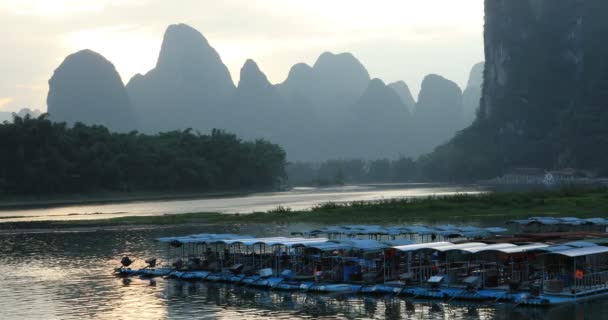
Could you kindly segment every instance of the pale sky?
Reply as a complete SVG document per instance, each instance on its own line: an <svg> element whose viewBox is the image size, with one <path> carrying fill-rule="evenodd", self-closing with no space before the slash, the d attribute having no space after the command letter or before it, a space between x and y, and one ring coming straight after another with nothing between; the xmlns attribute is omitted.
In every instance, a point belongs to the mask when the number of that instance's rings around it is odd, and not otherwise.
<svg viewBox="0 0 608 320"><path fill-rule="evenodd" d="M322 52L351 52L364 64L372 76L388 82L404 79L416 97L423 77L427 74L436 73L465 86L471 66L483 59L483 0L201 0L0 0L0 111L14 111L24 107L46 110L47 83L53 71L68 54L87 48L98 52L113 62L125 83L136 73L145 73L155 66L165 28L172 23L187 23L203 33L231 71L234 82L238 82L239 71L246 59L253 58L273 83L283 82L291 66L299 62L313 63Z"/></svg>

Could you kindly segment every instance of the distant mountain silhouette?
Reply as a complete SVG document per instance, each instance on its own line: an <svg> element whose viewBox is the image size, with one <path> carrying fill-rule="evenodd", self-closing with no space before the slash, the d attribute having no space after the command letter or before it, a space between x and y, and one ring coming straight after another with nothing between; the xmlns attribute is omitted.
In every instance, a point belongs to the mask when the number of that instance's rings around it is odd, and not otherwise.
<svg viewBox="0 0 608 320"><path fill-rule="evenodd" d="M309 100L316 114L327 123L335 122L337 118L343 116L346 109L360 97L366 89L370 80L369 74L363 65L350 53L333 54L328 51L320 55L313 67L301 63L294 66L290 71L286 80L277 86L282 95L288 99L305 98Z"/></svg>
<svg viewBox="0 0 608 320"><path fill-rule="evenodd" d="M76 122L82 122L86 124L96 124L103 125L115 131L128 131L136 128L132 107L122 81L113 64L99 54L90 50L82 50L67 57L55 71L49 82L49 91L47 99L48 110L51 120L58 122L66 122L71 125Z"/></svg>
<svg viewBox="0 0 608 320"><path fill-rule="evenodd" d="M414 114L418 139L419 153L425 153L430 151L436 146L449 140L459 130L463 128L463 115L462 92L456 83L435 74L426 75L422 83Z"/></svg>
<svg viewBox="0 0 608 320"><path fill-rule="evenodd" d="M209 119L216 119L221 112L220 108L229 97L234 93L235 87L227 68L223 63L218 53L210 45L200 32L185 24L170 25L165 33L159 57L155 68L144 75L139 74L133 77L127 85L127 90L133 102L137 116L142 119L142 130L149 132L154 132L186 128L191 127L205 130L212 128L214 123Z"/></svg>
<svg viewBox="0 0 608 320"><path fill-rule="evenodd" d="M414 111L416 103L407 84L403 81L399 81L391 83L388 86L395 91L402 101L408 108L408 110L413 111Z"/></svg>
<svg viewBox="0 0 608 320"><path fill-rule="evenodd" d="M479 109L482 89L483 83L484 62L481 62L474 65L470 73L469 79L466 88L463 93L464 122L466 125L470 125L475 119L477 110Z"/></svg>
<svg viewBox="0 0 608 320"><path fill-rule="evenodd" d="M144 75L138 74L131 78L125 89L112 64L99 55L96 63L75 64L79 77L69 76L70 72L57 72L53 78L49 101L52 119L107 124L113 130L134 129L132 113L120 114L132 109L138 124L137 129L146 133L152 133L190 128L204 133L213 128L228 130L245 139L267 139L284 147L290 160L320 160L358 157L368 159L417 155L421 152L432 150L436 145L446 140L463 126L462 93L456 84L439 76L433 75L426 77L417 104L405 82L400 81L387 85L379 79L371 80L369 73L357 58L349 53L322 53L312 66L302 63L293 66L284 82L273 85L255 62L250 59L245 62L241 70L238 86L234 85L229 72L216 51L200 32L184 24L170 25L166 30L156 66ZM74 105L78 105L82 113L74 112ZM106 64L104 68L93 68L98 64ZM70 112L60 109L68 104ZM62 65L58 70L71 69ZM73 59L68 57L65 64Z"/></svg>
<svg viewBox="0 0 608 320"><path fill-rule="evenodd" d="M357 143L343 145L352 147L348 152L351 157L370 159L378 158L378 155L394 158L408 151L411 128L411 117L409 109L395 91L379 79L372 79L363 94L355 103L350 114L353 120L345 131L349 133L342 141L356 141Z"/></svg>
<svg viewBox="0 0 608 320"><path fill-rule="evenodd" d="M253 60L249 59L245 63L241 70L239 83L233 95L222 109L226 112L223 116L224 122L227 129L247 138L263 138L273 140L281 139L285 133L284 131L286 114L285 107L286 103L282 98L275 87L269 82L265 74L260 70L258 66Z"/></svg>

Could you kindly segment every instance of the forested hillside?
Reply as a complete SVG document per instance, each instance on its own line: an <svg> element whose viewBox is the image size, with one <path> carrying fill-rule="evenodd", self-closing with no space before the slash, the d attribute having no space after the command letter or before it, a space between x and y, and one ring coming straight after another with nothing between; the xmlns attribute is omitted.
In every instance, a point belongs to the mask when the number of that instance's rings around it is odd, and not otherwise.
<svg viewBox="0 0 608 320"><path fill-rule="evenodd" d="M76 192L119 191L208 191L242 189L260 189L274 187L285 179L285 152L278 146L263 140L251 141L242 141L235 135L214 129L210 135L202 135L188 130L146 135L135 132L127 133L111 133L107 128L100 126L88 126L78 122L72 127L67 127L65 123L52 123L44 115L38 118L16 117L13 122L0 124L0 195L15 194L46 194Z"/></svg>

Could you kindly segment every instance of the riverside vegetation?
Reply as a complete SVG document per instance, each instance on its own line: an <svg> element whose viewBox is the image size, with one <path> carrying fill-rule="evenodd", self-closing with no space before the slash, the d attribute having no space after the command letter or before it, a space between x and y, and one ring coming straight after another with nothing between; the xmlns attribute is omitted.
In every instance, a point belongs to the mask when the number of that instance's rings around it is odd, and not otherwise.
<svg viewBox="0 0 608 320"><path fill-rule="evenodd" d="M37 195L48 196L77 193L160 192L176 193L181 192L212 192L271 188L285 179L285 153L282 148L265 140L243 141L233 134L214 129L207 135L188 130L146 135L135 131L128 133L113 133L103 126L88 126L78 122L71 128L64 123L53 123L44 115L37 118L15 116L13 123L0 123L0 175L0 197Z"/></svg>
<svg viewBox="0 0 608 320"><path fill-rule="evenodd" d="M72 221L10 222L0 224L0 229L55 229L89 227L172 225L270 223L282 224L295 223L328 224L358 223L383 224L401 224L421 222L428 223L452 223L475 222L500 225L509 219L546 215L555 216L569 216L575 214L579 217L589 217L608 212L608 188L577 188L569 187L564 189L549 191L508 192L492 192L474 195L459 195L389 200L373 202L329 203L321 204L307 211L293 211L288 208L280 207L269 211L246 214L196 213L142 217L126 217L98 220Z"/></svg>

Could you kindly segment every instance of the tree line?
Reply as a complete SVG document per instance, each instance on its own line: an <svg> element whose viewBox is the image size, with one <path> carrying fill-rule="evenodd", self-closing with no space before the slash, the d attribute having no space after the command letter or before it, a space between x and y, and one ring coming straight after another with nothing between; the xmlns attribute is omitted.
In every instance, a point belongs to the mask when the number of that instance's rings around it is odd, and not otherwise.
<svg viewBox="0 0 608 320"><path fill-rule="evenodd" d="M286 179L285 167L286 155L282 148L265 140L243 141L233 134L215 129L207 135L189 130L167 132L154 135L145 135L135 131L128 133L114 133L102 126L88 126L78 122L71 128L64 123L55 123L48 120L46 114L36 118L15 116L14 121L0 124L0 195L28 195L109 191L129 192L138 191L207 191L274 188Z"/></svg>
<svg viewBox="0 0 608 320"><path fill-rule="evenodd" d="M360 159L340 159L328 160L320 163L304 162L299 162L289 163L286 168L289 185L313 185L317 186L338 185L349 183L384 182L407 182L416 181L424 179L422 169L417 162L410 158L403 157L396 160L382 159L368 161Z"/></svg>

